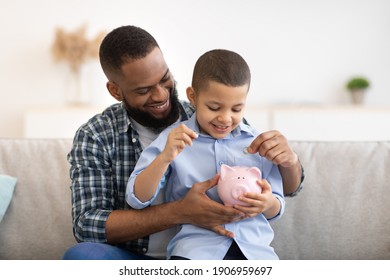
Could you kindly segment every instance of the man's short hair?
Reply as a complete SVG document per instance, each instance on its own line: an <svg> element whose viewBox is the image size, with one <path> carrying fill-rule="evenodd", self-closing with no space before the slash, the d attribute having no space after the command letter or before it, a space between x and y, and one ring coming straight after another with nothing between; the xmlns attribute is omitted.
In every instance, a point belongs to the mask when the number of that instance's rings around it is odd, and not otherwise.
<svg viewBox="0 0 390 280"><path fill-rule="evenodd" d="M160 46L151 34L139 27L127 25L129 26L122 26L115 29L106 35L101 44L99 51L99 55L101 66L106 76L113 71L119 74L122 66L122 65L130 60L137 60L145 57L155 48Z"/></svg>

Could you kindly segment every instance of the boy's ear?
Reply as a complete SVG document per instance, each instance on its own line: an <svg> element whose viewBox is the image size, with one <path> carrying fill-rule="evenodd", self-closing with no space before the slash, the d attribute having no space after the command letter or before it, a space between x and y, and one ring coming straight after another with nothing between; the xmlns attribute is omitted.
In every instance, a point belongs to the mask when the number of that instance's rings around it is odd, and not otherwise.
<svg viewBox="0 0 390 280"><path fill-rule="evenodd" d="M117 101L121 102L123 99L123 97L121 93L121 90L117 84L111 81L108 81L106 84L106 86L108 90L112 97L114 97Z"/></svg>
<svg viewBox="0 0 390 280"><path fill-rule="evenodd" d="M192 87L188 87L186 90L187 96L188 99L193 106L195 106L196 97L195 94L194 89Z"/></svg>

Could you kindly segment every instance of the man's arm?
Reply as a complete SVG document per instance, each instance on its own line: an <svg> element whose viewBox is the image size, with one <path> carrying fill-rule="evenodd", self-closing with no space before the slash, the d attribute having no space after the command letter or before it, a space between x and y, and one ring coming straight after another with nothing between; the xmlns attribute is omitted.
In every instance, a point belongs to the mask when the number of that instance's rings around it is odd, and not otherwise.
<svg viewBox="0 0 390 280"><path fill-rule="evenodd" d="M121 243L143 237L169 228L178 224L189 223L202 227L211 229L220 234L229 236L232 234L219 225L237 221L244 218L245 214L233 208L224 206L214 201L207 197L206 191L217 184L218 176L213 177L215 178L194 185L183 199L176 201L153 206L140 210L113 210L107 219L106 226L107 243L114 244Z"/></svg>
<svg viewBox="0 0 390 280"><path fill-rule="evenodd" d="M285 196L290 196L296 194L300 190L303 177L303 170L297 155L290 146L285 136L278 131L274 130L260 134L251 144L248 148L247 151L252 154L257 153L278 165L282 177L283 185L283 191Z"/></svg>
<svg viewBox="0 0 390 280"><path fill-rule="evenodd" d="M304 179L302 166L298 159L297 163L294 164L288 167L284 167L283 165L279 165L279 170L281 174L282 178L284 195L287 196L293 196L297 194L300 190L302 186L303 179Z"/></svg>

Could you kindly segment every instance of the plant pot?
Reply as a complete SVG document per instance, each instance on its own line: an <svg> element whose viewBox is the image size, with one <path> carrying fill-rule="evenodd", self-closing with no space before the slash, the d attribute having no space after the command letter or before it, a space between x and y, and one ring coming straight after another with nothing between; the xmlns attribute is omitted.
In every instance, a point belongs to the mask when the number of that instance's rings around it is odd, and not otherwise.
<svg viewBox="0 0 390 280"><path fill-rule="evenodd" d="M351 90L350 93L352 104L359 105L363 104L364 103L365 93L366 93L365 90L361 89L357 89L355 90Z"/></svg>

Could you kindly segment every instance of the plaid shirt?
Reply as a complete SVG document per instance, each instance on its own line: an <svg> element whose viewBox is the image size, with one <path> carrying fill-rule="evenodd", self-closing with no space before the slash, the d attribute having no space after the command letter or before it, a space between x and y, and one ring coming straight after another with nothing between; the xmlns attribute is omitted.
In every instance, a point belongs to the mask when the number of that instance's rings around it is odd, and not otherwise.
<svg viewBox="0 0 390 280"><path fill-rule="evenodd" d="M67 158L70 164L70 175L71 179L73 230L76 240L80 242L92 242L107 243L105 224L109 215L114 210L129 208L125 200L126 183L142 151L138 133L133 127L122 104L118 103L107 108L103 113L96 115L78 129L73 142L73 146ZM148 249L148 237L128 242L120 246L136 252L145 253ZM181 102L183 108L181 115L182 120L188 119L193 113L193 109L188 102Z"/></svg>

